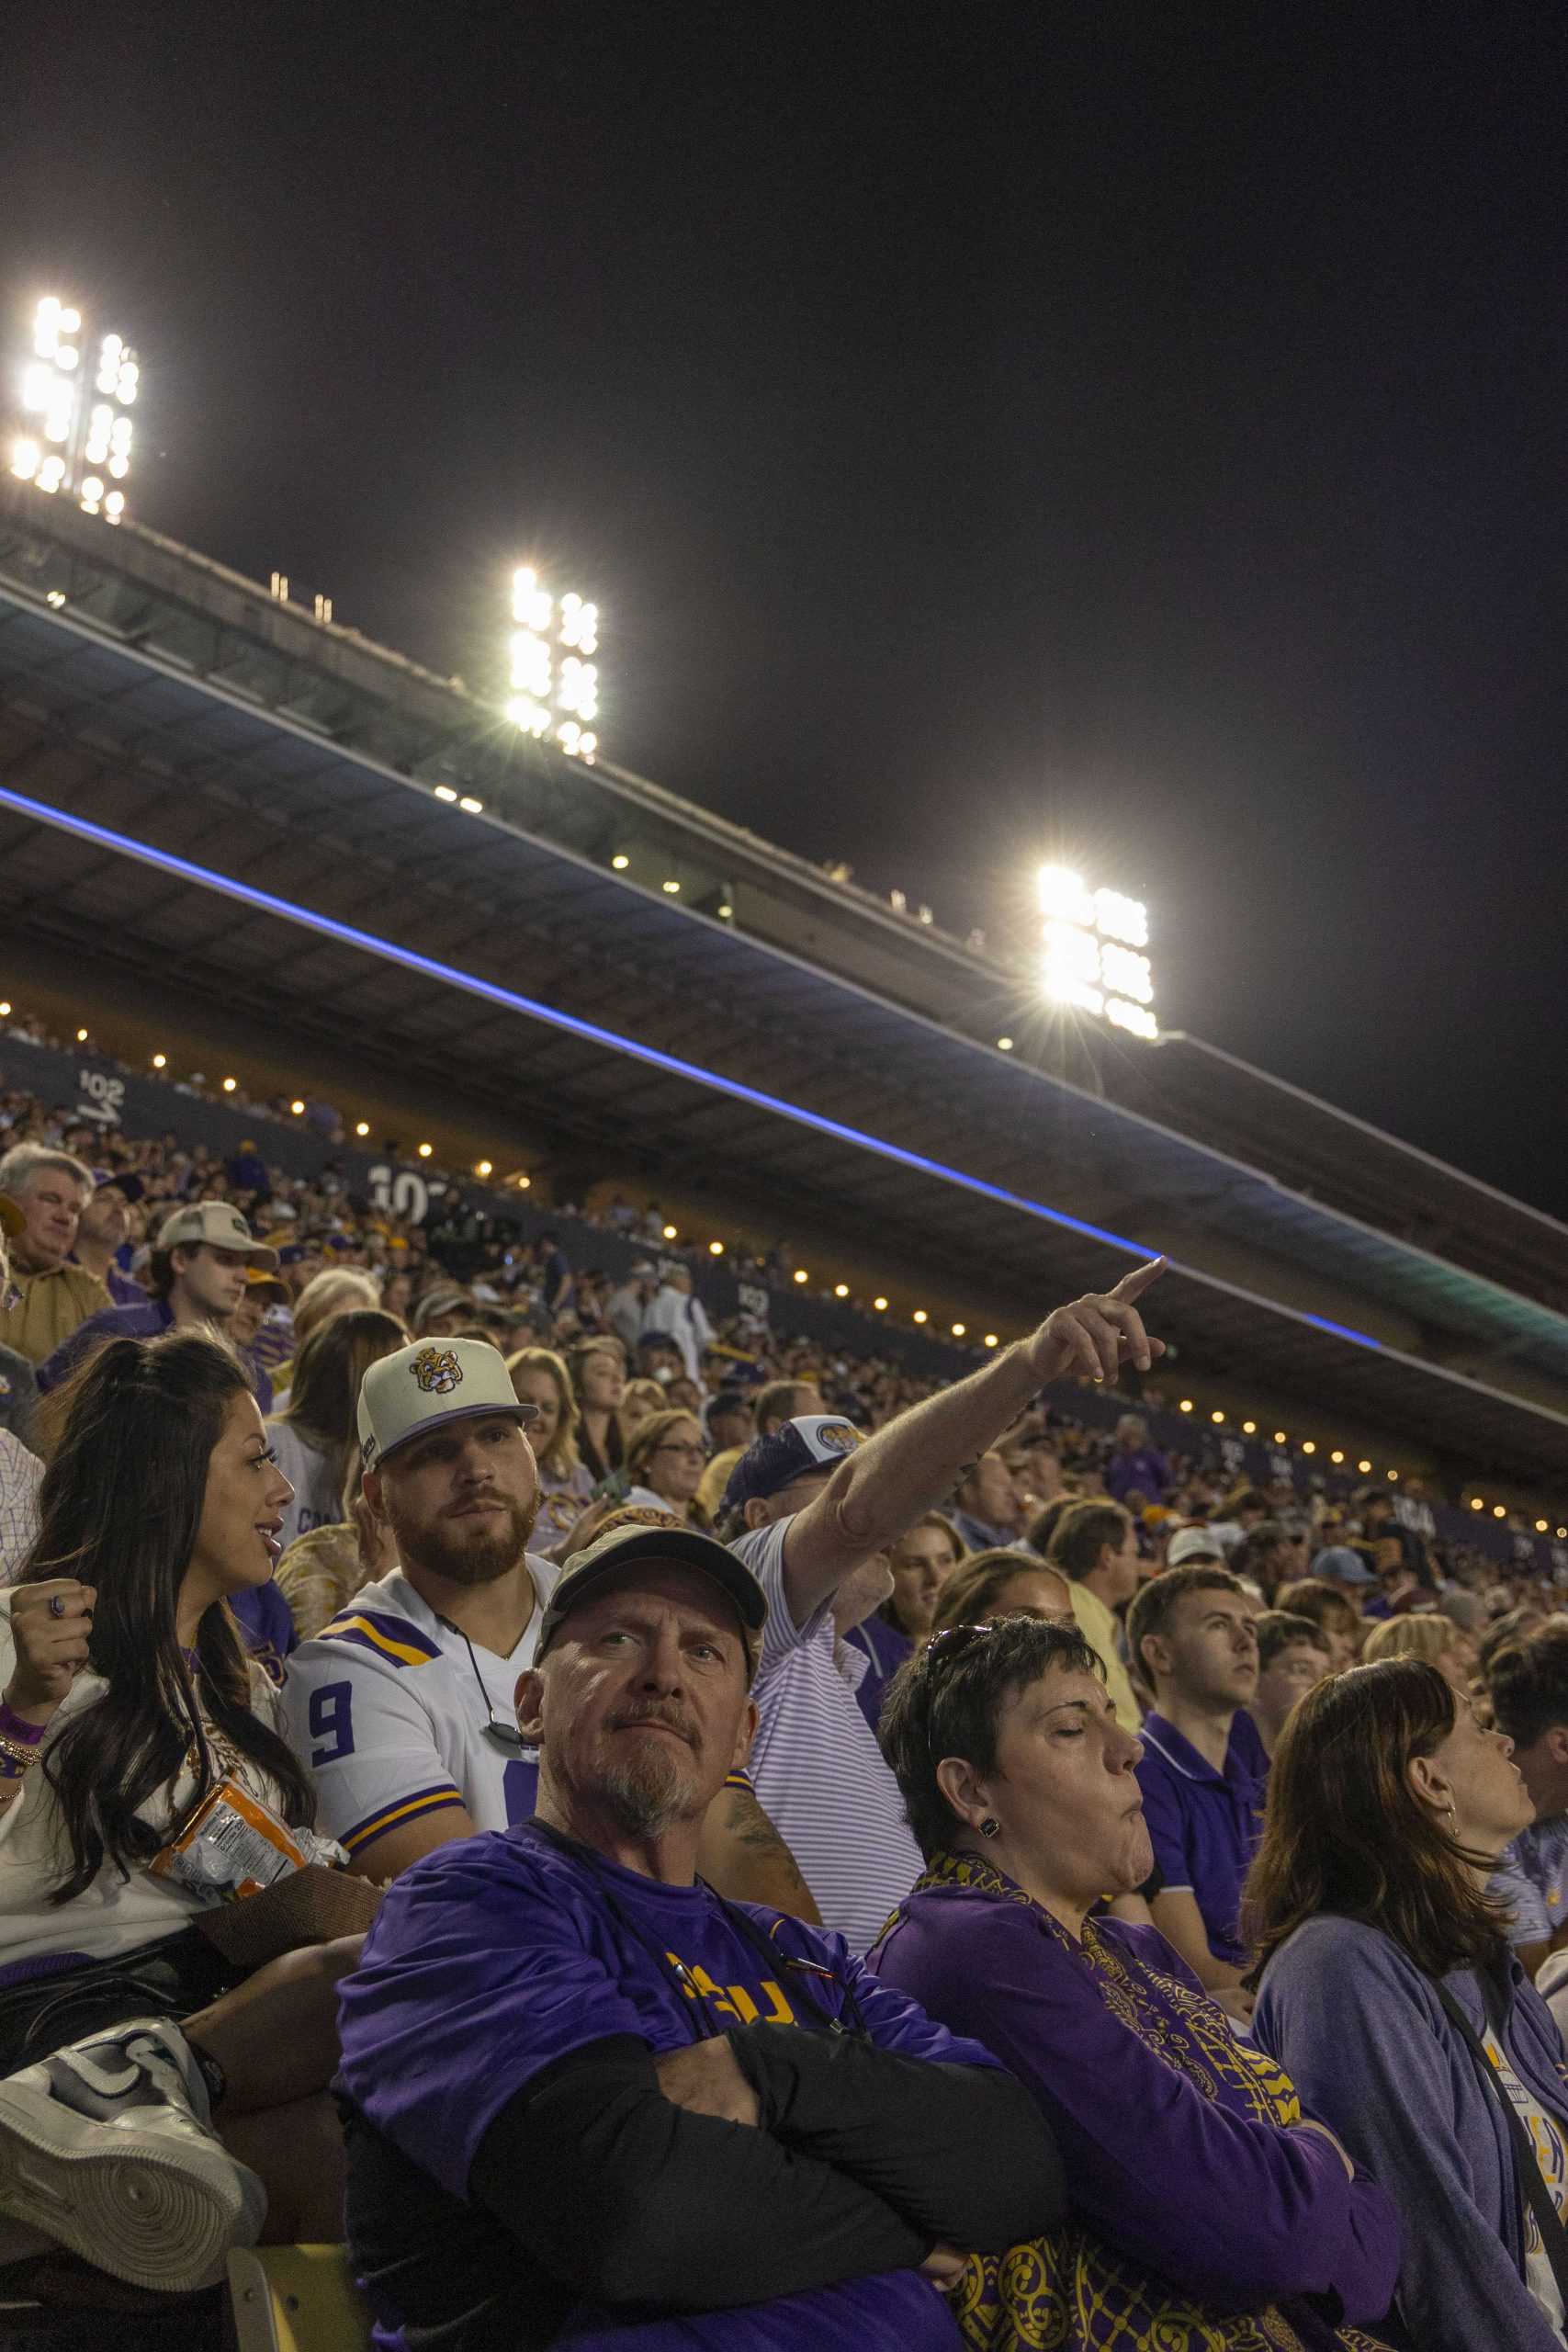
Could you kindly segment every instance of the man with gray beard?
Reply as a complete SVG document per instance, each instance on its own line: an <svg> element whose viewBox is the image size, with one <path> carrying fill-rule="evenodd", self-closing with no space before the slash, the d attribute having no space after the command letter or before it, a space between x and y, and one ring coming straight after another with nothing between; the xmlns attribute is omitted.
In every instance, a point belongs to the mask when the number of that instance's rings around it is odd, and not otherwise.
<svg viewBox="0 0 1568 2352"><path fill-rule="evenodd" d="M533 1664L543 1610L562 1571L526 1549L539 1507L537 1474L525 1431L539 1408L516 1398L502 1356L487 1343L456 1337L418 1341L373 1365L363 1379L358 1415L366 1500L393 1535L399 1564L390 1575L363 1588L326 1626L290 1657L284 1702L288 1735L316 1781L319 1827L345 1847L353 1871L379 1882L394 1877L438 1845L529 1819L535 1808L538 1750L518 1732L513 1697L519 1676ZM727 1894L815 1917L803 1881L752 1792L740 1760L704 1825L703 1868Z"/></svg>
<svg viewBox="0 0 1568 2352"><path fill-rule="evenodd" d="M766 1607L761 1587L731 1551L681 1525L607 1532L569 1563L544 1611L533 1665L518 1678L517 1718L543 1758L534 1818L430 1855L390 1889L342 1999L340 2096L349 2159L345 2214L350 2252L384 2340L442 2352L525 2352L555 2344L603 2352L961 2352L958 2326L939 2292L965 2277L969 2248L999 2251L1055 2224L1065 2210L1063 2166L1032 2100L981 2046L952 2037L852 1960L840 1938L716 1894L698 1864L705 1811L756 1723L750 1693Z"/></svg>

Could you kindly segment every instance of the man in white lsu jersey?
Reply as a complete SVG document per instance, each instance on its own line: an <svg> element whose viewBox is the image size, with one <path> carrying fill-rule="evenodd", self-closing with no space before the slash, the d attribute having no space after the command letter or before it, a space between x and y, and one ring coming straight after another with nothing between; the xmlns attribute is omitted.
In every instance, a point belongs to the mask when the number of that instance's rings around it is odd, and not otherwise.
<svg viewBox="0 0 1568 2352"><path fill-rule="evenodd" d="M399 1567L361 1590L289 1659L284 1702L288 1734L316 1781L319 1830L338 1839L359 1874L384 1882L447 1840L528 1820L535 1808L538 1758L518 1734L513 1693L532 1663L542 1613L561 1569L526 1550L538 1510L537 1475L525 1431L538 1408L516 1399L502 1355L486 1342L449 1338L412 1345L369 1368L357 1410L367 1502L386 1520L397 1544ZM721 1894L816 1918L805 1882L750 1789L741 1756L705 1821L700 1867Z"/></svg>

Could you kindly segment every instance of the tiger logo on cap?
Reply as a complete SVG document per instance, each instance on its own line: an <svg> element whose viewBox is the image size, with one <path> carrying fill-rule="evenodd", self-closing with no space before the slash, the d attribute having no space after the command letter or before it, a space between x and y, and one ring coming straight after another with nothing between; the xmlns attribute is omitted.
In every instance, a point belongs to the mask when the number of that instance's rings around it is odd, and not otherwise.
<svg viewBox="0 0 1568 2352"><path fill-rule="evenodd" d="M817 1430L816 1439L818 1445L825 1451L834 1453L847 1453L858 1447L863 1442L862 1434L847 1422L826 1423Z"/></svg>
<svg viewBox="0 0 1568 2352"><path fill-rule="evenodd" d="M425 1395L444 1395L451 1393L462 1382L463 1371L455 1351L450 1349L438 1350L433 1345L424 1348L411 1362L409 1369L422 1393Z"/></svg>

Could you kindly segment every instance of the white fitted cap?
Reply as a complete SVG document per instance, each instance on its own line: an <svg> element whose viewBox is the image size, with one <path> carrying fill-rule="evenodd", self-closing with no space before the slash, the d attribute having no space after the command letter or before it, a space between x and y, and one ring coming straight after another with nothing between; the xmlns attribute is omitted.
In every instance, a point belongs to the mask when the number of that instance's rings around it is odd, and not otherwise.
<svg viewBox="0 0 1568 2352"><path fill-rule="evenodd" d="M525 1427L538 1417L539 1407L517 1399L502 1353L487 1342L465 1338L442 1338L414 1342L372 1365L364 1376L359 1396L357 1423L365 1469L375 1468L404 1443L446 1422L496 1413L508 1413Z"/></svg>

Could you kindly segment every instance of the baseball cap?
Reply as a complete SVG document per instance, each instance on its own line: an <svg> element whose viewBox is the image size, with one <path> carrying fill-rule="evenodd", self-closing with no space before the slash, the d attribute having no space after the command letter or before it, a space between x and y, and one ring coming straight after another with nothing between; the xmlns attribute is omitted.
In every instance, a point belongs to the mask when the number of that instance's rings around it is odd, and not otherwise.
<svg viewBox="0 0 1568 2352"><path fill-rule="evenodd" d="M460 1309L467 1309L472 1305L468 1295L458 1288L450 1285L433 1289L420 1300L411 1318L412 1329L422 1332L431 1321Z"/></svg>
<svg viewBox="0 0 1568 2352"><path fill-rule="evenodd" d="M1348 1546L1337 1545L1327 1547L1318 1553L1311 1562L1310 1573L1314 1577L1354 1585L1372 1585L1378 1582L1377 1575L1368 1567L1359 1553Z"/></svg>
<svg viewBox="0 0 1568 2352"><path fill-rule="evenodd" d="M1172 1568L1201 1559L1223 1564L1224 1555L1221 1544L1210 1527L1182 1527L1169 1539L1165 1564Z"/></svg>
<svg viewBox="0 0 1568 2352"><path fill-rule="evenodd" d="M784 1423L775 1432L755 1438L735 1464L725 1491L722 1507L727 1511L752 1499L765 1499L816 1470L829 1474L839 1462L863 1442L862 1433L843 1416L833 1414L801 1417Z"/></svg>
<svg viewBox="0 0 1568 2352"><path fill-rule="evenodd" d="M130 1170L103 1169L95 1171L95 1191L112 1185L120 1192L128 1204L133 1204L141 1198L145 1190L141 1178Z"/></svg>
<svg viewBox="0 0 1568 2352"><path fill-rule="evenodd" d="M497 1413L510 1414L525 1427L537 1417L539 1408L517 1399L502 1354L487 1341L453 1338L414 1342L373 1364L364 1375L358 1401L357 1426L365 1468L377 1467L406 1442L448 1422Z"/></svg>
<svg viewBox="0 0 1568 2352"><path fill-rule="evenodd" d="M285 1285L276 1273L257 1265L247 1267L246 1277L247 1287L254 1291L261 1291L287 1304L288 1295Z"/></svg>
<svg viewBox="0 0 1568 2352"><path fill-rule="evenodd" d="M161 1250L204 1245L244 1252L252 1264L274 1271L278 1263L277 1251L256 1241L244 1217L231 1204L208 1201L180 1209L165 1219L159 1231L155 1247Z"/></svg>
<svg viewBox="0 0 1568 2352"><path fill-rule="evenodd" d="M641 1562L676 1563L696 1569L720 1588L732 1603L748 1635L760 1634L766 1621L767 1604L759 1580L732 1550L707 1535L689 1527L623 1527L599 1536L583 1550L570 1557L542 1614L535 1656L541 1658L564 1618L606 1579ZM751 1644L747 1645L750 1680Z"/></svg>

